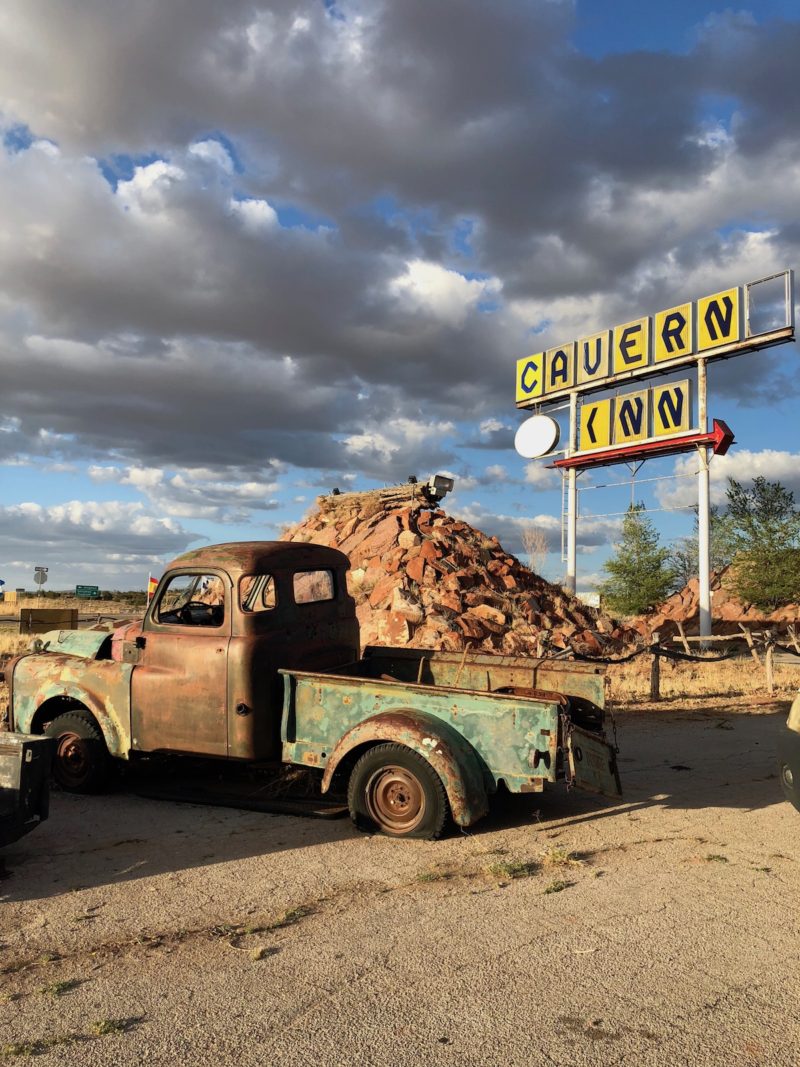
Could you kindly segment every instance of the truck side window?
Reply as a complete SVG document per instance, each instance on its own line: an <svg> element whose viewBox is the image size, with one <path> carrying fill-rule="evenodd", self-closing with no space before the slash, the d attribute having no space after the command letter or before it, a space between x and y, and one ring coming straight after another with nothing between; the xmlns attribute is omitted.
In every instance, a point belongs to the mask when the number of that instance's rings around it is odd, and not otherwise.
<svg viewBox="0 0 800 1067"><path fill-rule="evenodd" d="M155 613L156 620L160 623L199 626L218 627L224 622L224 588L221 578L215 575L179 574L170 579L162 594Z"/></svg>
<svg viewBox="0 0 800 1067"><path fill-rule="evenodd" d="M301 604L332 600L335 596L333 576L333 572L329 570L315 570L309 571L296 572L293 577L295 603Z"/></svg>
<svg viewBox="0 0 800 1067"><path fill-rule="evenodd" d="M276 596L274 577L268 574L244 576L240 581L239 586L240 608L244 613L255 613L267 611L274 609L277 601Z"/></svg>

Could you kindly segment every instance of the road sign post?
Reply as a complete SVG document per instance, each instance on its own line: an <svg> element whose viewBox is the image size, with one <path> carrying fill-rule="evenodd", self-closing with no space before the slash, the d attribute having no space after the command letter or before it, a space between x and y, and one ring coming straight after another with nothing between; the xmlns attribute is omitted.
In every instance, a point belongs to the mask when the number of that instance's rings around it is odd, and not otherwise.
<svg viewBox="0 0 800 1067"><path fill-rule="evenodd" d="M567 472L568 521L567 530L567 565L566 586L569 592L575 594L577 587L577 470L572 466ZM570 396L569 417L569 436L568 453L570 457L577 449L577 393L573 392Z"/></svg>
<svg viewBox="0 0 800 1067"><path fill-rule="evenodd" d="M697 448L699 460L698 479L698 569L699 591L699 631L701 637L710 637L712 633L712 624L710 578L710 487L709 450L704 444ZM701 433L707 433L707 366L702 360L698 365L698 426Z"/></svg>

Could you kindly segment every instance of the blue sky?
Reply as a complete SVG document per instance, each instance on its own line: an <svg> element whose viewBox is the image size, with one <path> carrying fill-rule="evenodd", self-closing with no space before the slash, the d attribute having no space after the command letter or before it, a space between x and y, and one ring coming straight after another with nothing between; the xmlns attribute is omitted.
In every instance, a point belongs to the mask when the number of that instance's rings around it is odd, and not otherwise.
<svg viewBox="0 0 800 1067"><path fill-rule="evenodd" d="M797 264L800 163L796 4L770 2L734 9L702 4L525 2L357 3L267 3L85 4L79 20L67 18L57 0L9 0L0 34L5 61L0 78L0 343L4 388L0 419L0 579L31 587L33 565L49 565L52 588L84 583L137 589L172 556L201 541L274 538L331 488L367 488L445 469L457 478L448 506L522 555L522 532L536 526L548 536L547 577L561 577L559 482L543 463L526 463L512 449L516 358ZM730 423L738 444L711 468L716 497L724 495L725 478L773 477L800 492L795 345L712 366L709 413ZM627 467L581 476L578 587L590 586L611 549L621 514L632 499L644 501L666 540L689 534L696 491L691 457L648 462L631 485Z"/></svg>

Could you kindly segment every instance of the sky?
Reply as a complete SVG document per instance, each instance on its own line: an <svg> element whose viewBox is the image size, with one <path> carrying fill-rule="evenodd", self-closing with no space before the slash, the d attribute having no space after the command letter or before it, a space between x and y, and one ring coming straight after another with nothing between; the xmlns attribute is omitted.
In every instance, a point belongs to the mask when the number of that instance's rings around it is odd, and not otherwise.
<svg viewBox="0 0 800 1067"><path fill-rule="evenodd" d="M326 0L3 0L0 19L0 576L8 587L33 587L33 567L48 566L48 587L140 588L174 556L197 544L277 538L330 489L367 489L441 471L456 477L446 506L524 558L524 531L538 527L549 539L544 575L562 578L560 478L542 461L527 462L515 453L514 369L517 358L798 264L800 241L800 22L795 1L767 0L735 8L688 1L656 6L628 0ZM709 415L729 422L738 444L711 464L712 498L724 500L726 477L778 479L800 495L798 348L788 344L711 366ZM696 458L649 461L635 474L620 465L580 476L578 586L590 589L611 551L627 504L643 501L665 542L692 532Z"/></svg>

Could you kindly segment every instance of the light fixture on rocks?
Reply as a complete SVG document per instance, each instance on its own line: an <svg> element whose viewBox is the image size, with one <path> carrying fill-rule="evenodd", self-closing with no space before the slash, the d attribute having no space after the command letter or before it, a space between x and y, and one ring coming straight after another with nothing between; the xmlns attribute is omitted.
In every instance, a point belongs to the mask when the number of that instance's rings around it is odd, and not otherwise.
<svg viewBox="0 0 800 1067"><path fill-rule="evenodd" d="M424 489L426 496L431 503L437 503L443 499L454 487L454 479L442 474L435 474L430 477Z"/></svg>

